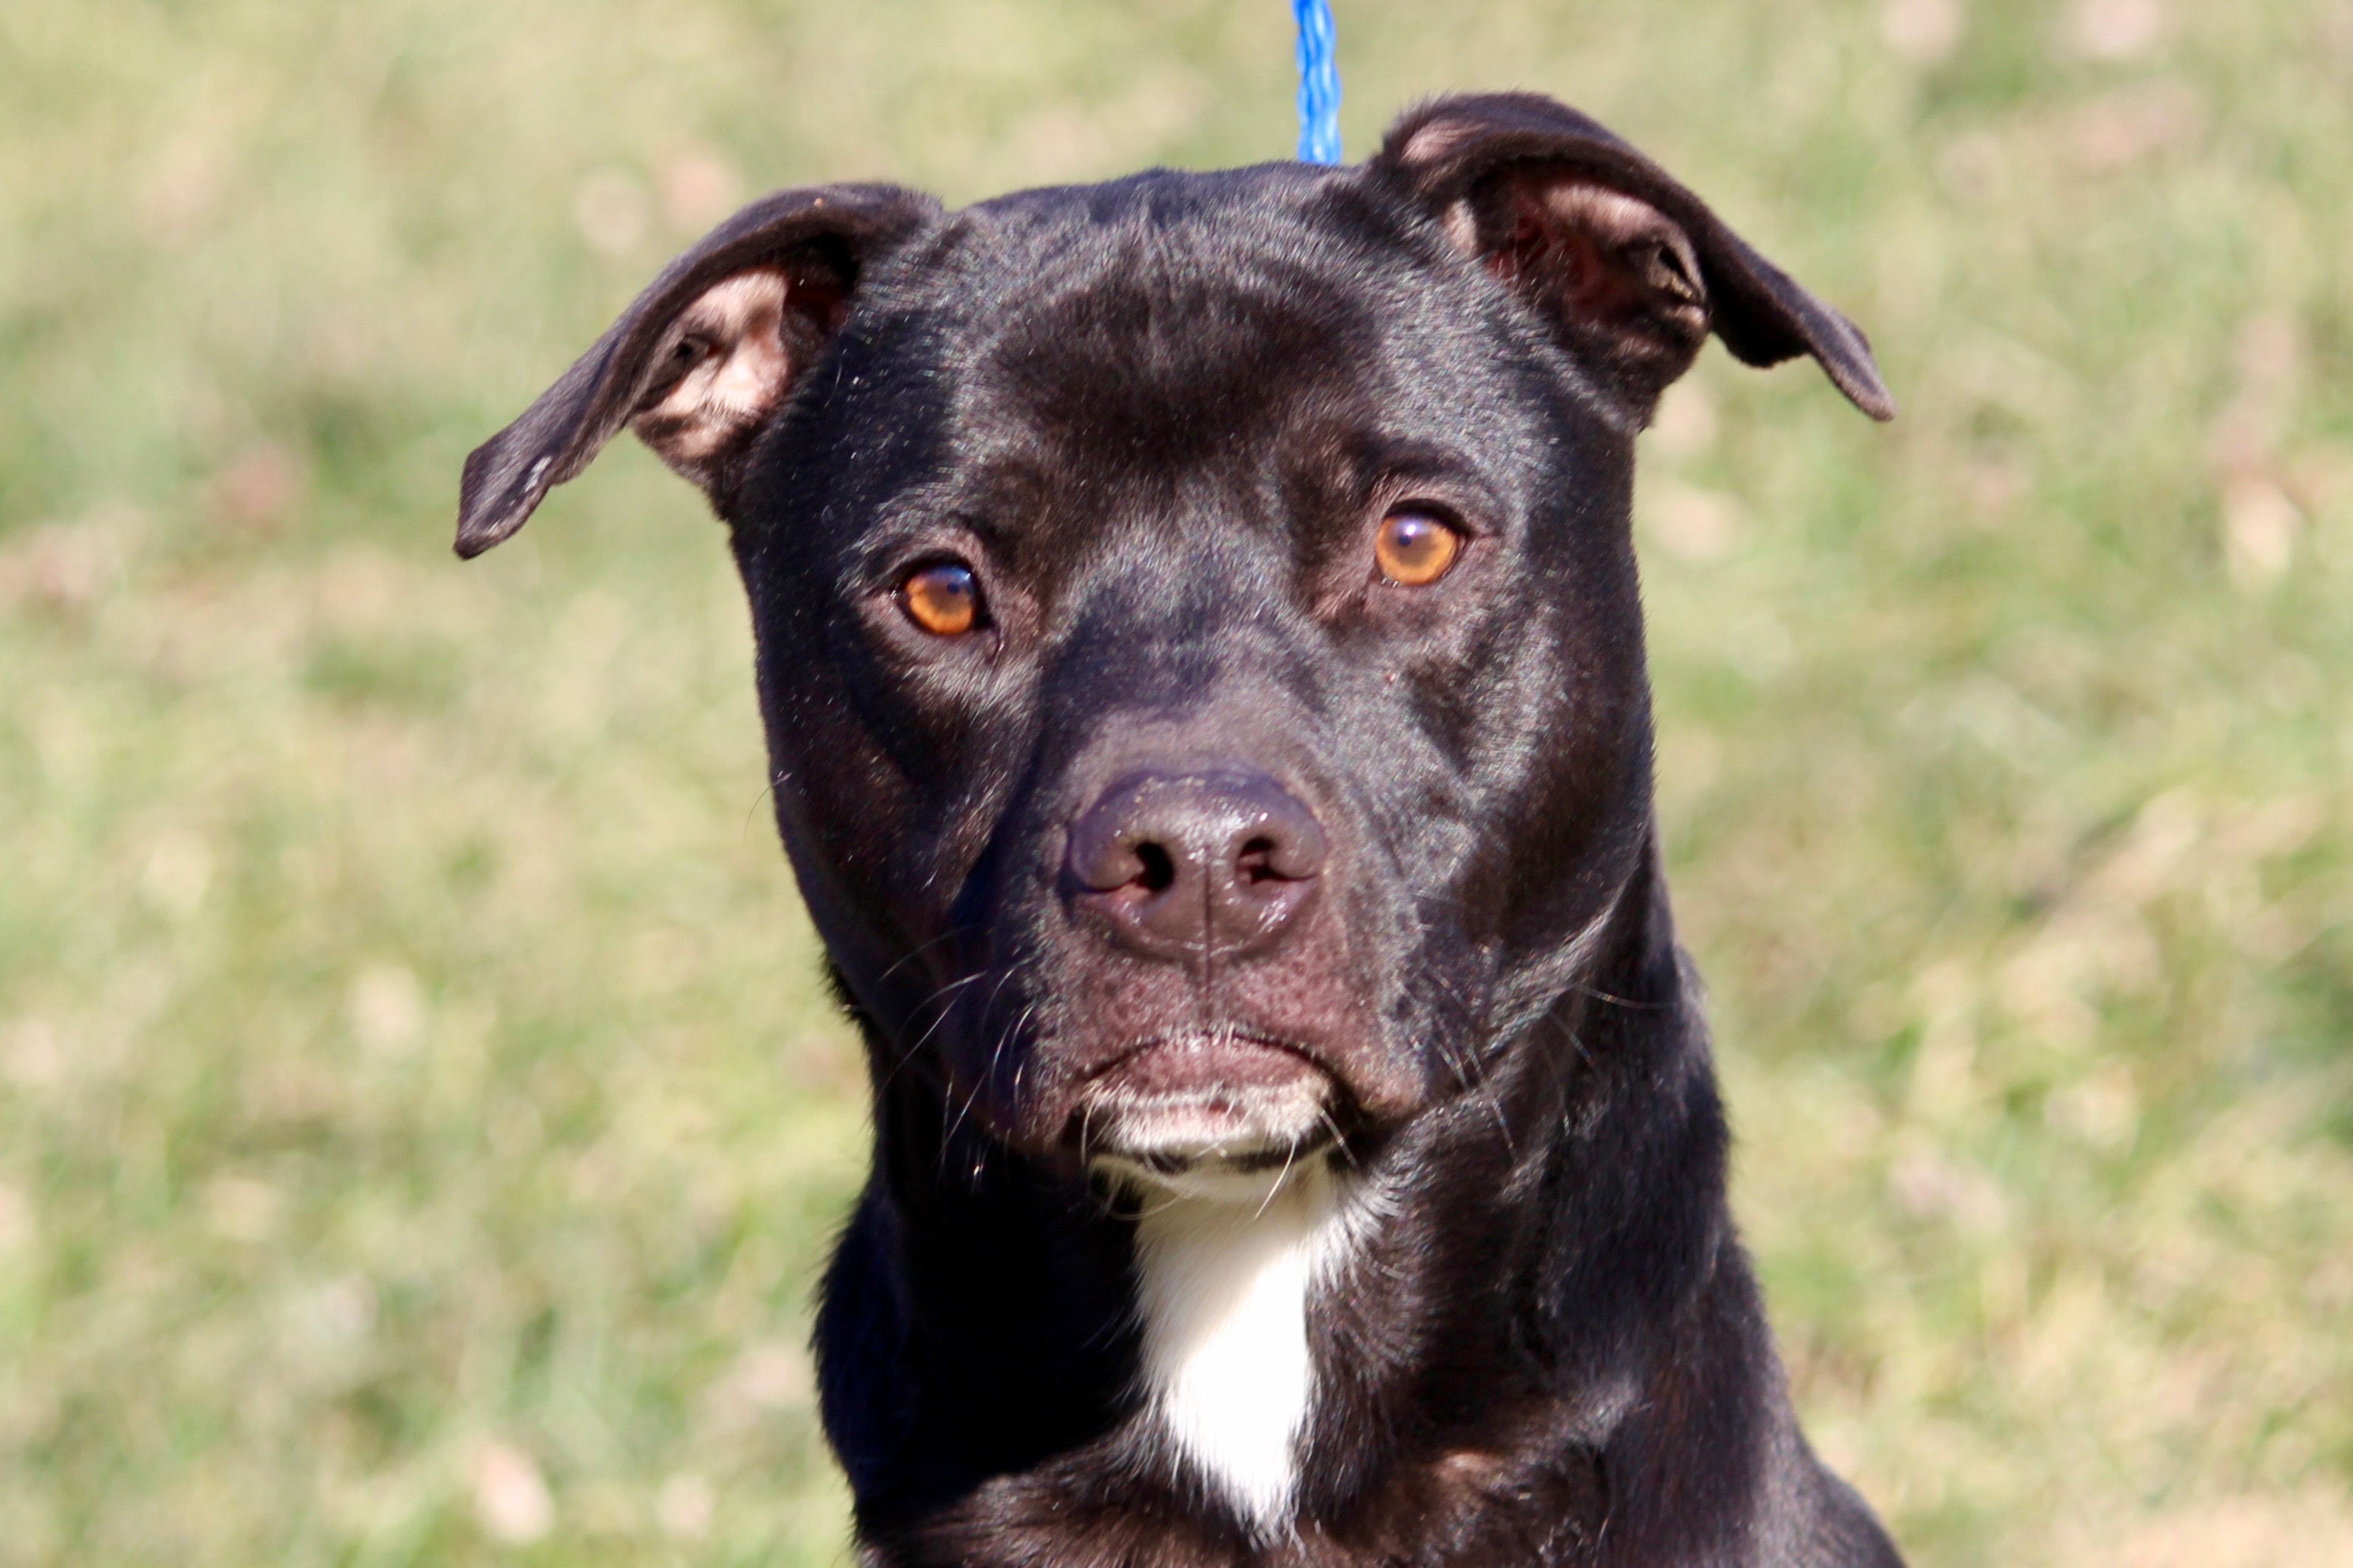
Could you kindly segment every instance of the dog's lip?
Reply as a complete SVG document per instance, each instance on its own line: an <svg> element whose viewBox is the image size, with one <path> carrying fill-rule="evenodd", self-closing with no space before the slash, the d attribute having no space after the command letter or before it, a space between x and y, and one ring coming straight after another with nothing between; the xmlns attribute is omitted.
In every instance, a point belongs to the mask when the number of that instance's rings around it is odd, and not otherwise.
<svg viewBox="0 0 2353 1568"><path fill-rule="evenodd" d="M1124 1050L1089 1074L1077 1096L1069 1134L1086 1158L1113 1160L1152 1171L1166 1172L1208 1164L1237 1171L1282 1164L1319 1148L1334 1139L1333 1103L1345 1092L1337 1077L1304 1048L1287 1041L1249 1033L1207 1030L1157 1037Z"/></svg>
<svg viewBox="0 0 2353 1568"><path fill-rule="evenodd" d="M1134 1090L1183 1093L1222 1087L1241 1088L1267 1086L1314 1076L1336 1084L1335 1075L1307 1048L1275 1037L1251 1032L1206 1028L1164 1034L1139 1041L1090 1070L1082 1086L1082 1095L1092 1096L1114 1086ZM1215 1078L1221 1068L1242 1068ZM1142 1074L1144 1082L1123 1083Z"/></svg>

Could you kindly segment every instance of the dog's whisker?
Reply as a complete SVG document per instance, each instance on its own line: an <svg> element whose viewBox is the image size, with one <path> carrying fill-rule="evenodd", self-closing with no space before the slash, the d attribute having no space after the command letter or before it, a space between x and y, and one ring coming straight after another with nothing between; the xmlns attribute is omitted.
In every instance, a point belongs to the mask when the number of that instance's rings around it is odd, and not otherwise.
<svg viewBox="0 0 2353 1568"><path fill-rule="evenodd" d="M1268 1207L1287 1183L1301 1145L1299 1140L1293 1139L1286 1149L1283 1163L1274 1181L1270 1184L1254 1215L1253 1219L1263 1219Z"/></svg>
<svg viewBox="0 0 2353 1568"><path fill-rule="evenodd" d="M954 992L932 1025L911 1049L904 1053L902 1060L913 1060L953 1014L957 1005L973 994L966 988L974 982L987 977L987 972L983 970L942 988L942 993ZM936 1168L944 1173L954 1142L979 1091L977 1086L964 1098L964 1105L942 1130ZM1001 973L980 1014L984 1020L1003 987L1013 975L1009 968ZM944 1075L953 1090L953 1072Z"/></svg>
<svg viewBox="0 0 2353 1568"><path fill-rule="evenodd" d="M1359 1168L1359 1162L1355 1152L1350 1146L1339 1124L1328 1106L1319 1105L1315 1112L1321 1123L1330 1133L1332 1149L1335 1156L1353 1169Z"/></svg>
<svg viewBox="0 0 2353 1568"><path fill-rule="evenodd" d="M886 983L902 968L940 946L968 933L952 927L934 938L917 945L884 970L878 978L878 983Z"/></svg>
<svg viewBox="0 0 2353 1568"><path fill-rule="evenodd" d="M739 832L739 846L749 844L752 825L762 805L773 800L776 788L776 781L771 779L747 808L744 818Z"/></svg>
<svg viewBox="0 0 2353 1568"><path fill-rule="evenodd" d="M1013 1040L1026 1026L1036 1007L1036 1003L1025 1003L1019 1015L1006 1028L996 1035L990 1052L987 1066L965 1105L968 1112L974 1100L983 1092L994 1092L997 1075L1000 1071L1004 1052Z"/></svg>
<svg viewBox="0 0 2353 1568"><path fill-rule="evenodd" d="M946 1001L932 1022L912 1046L902 1046L900 1049L901 1063L911 1062L919 1058L926 1046L945 1024L958 1005L970 993L964 988L986 975L982 973L976 973L944 987L927 1001L926 1005L945 996Z"/></svg>

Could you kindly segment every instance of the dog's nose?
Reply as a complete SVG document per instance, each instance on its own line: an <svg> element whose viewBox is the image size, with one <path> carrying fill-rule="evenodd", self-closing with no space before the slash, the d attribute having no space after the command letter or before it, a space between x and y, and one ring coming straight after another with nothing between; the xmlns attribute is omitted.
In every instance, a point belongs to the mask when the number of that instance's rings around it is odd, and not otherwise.
<svg viewBox="0 0 2353 1568"><path fill-rule="evenodd" d="M1328 854L1328 839L1313 812L1273 779L1255 771L1235 769L1182 773L1145 772L1130 775L1110 788L1071 824L1067 866L1076 904L1103 917L1121 943L1152 957L1235 956L1273 942L1310 901Z"/></svg>

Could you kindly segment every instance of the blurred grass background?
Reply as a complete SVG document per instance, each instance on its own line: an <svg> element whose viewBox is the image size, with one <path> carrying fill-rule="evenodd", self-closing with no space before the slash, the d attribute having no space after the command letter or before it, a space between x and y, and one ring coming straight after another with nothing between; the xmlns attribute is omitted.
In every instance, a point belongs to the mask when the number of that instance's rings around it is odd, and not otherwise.
<svg viewBox="0 0 2353 1568"><path fill-rule="evenodd" d="M845 1563L842 1490L813 1432L804 1342L813 1273L860 1164L860 1079L768 823L739 592L700 500L628 445L472 568L446 550L459 462L572 359L662 259L742 198L782 184L883 175L967 200L1018 184L1283 156L1293 142L1290 17L1275 0L15 0L0 11L0 1564ZM1813 1433L1923 1565L2110 1563L2152 1568L2353 1563L2353 0L1490 0L1453 6L1339 0L1351 151L1419 93L1515 85L1555 92L1622 130L1873 334L1905 417L1873 429L1806 368L1759 376L1712 352L1649 436L1641 520L1662 723L1662 807L1685 931L1711 982L1740 1148L1736 1195Z"/></svg>

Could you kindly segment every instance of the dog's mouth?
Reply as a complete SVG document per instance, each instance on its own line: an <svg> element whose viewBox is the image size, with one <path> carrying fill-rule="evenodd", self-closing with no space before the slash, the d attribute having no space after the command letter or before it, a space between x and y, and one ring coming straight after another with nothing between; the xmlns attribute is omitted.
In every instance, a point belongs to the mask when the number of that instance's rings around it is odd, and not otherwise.
<svg viewBox="0 0 2353 1568"><path fill-rule="evenodd" d="M1342 1090L1331 1073L1299 1049L1271 1040L1221 1032L1176 1036L1145 1042L1093 1073L1079 1094L1069 1136L1087 1164L1115 1176L1154 1184L1189 1184L1206 1178L1264 1178L1317 1156L1337 1139L1335 1103Z"/></svg>

